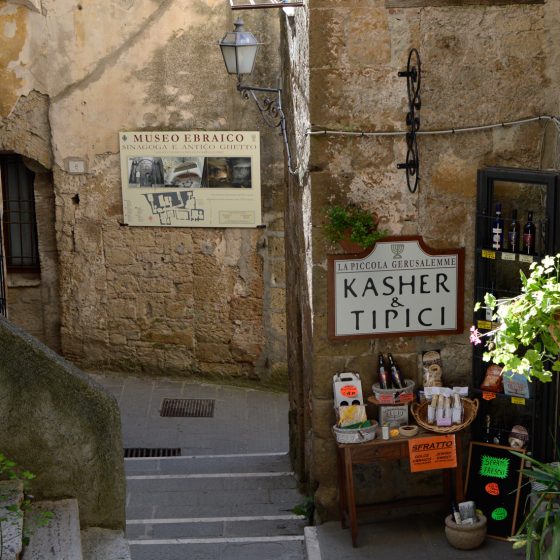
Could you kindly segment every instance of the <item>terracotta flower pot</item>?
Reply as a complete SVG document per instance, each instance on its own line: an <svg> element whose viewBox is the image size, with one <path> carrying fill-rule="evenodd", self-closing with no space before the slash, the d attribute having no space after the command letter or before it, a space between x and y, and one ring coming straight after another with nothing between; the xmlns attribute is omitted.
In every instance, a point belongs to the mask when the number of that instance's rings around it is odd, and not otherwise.
<svg viewBox="0 0 560 560"><path fill-rule="evenodd" d="M350 236L352 232L349 228L348 230L346 230L342 239L340 239L339 244L343 251L347 253L360 253L365 251L363 246L351 240Z"/></svg>
<svg viewBox="0 0 560 560"><path fill-rule="evenodd" d="M485 540L487 528L487 518L483 515L479 513L479 520L473 524L465 525L457 525L450 514L445 518L445 533L449 544L455 548L463 550L470 550L479 547Z"/></svg>

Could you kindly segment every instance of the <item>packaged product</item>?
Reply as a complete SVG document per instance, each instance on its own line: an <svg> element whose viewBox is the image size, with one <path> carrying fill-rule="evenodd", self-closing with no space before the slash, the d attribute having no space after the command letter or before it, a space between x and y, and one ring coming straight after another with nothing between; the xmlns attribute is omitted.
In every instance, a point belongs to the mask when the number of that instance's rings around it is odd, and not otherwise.
<svg viewBox="0 0 560 560"><path fill-rule="evenodd" d="M423 387L442 387L442 376L443 374L441 356L439 350L430 350L422 353Z"/></svg>
<svg viewBox="0 0 560 560"><path fill-rule="evenodd" d="M485 377L481 386L482 390L499 393L503 391L502 367L494 364L491 364L486 371Z"/></svg>

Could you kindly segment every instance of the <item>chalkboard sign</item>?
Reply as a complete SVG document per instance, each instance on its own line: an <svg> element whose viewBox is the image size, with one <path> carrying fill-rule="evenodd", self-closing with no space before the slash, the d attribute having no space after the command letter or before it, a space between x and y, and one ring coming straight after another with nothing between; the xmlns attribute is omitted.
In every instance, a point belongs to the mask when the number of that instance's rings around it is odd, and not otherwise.
<svg viewBox="0 0 560 560"><path fill-rule="evenodd" d="M522 459L511 453L514 449L509 447L485 443L471 442L469 452L465 493L467 500L473 500L477 508L483 512L487 519L487 535L498 538L506 539L515 533L518 507L520 502Z"/></svg>

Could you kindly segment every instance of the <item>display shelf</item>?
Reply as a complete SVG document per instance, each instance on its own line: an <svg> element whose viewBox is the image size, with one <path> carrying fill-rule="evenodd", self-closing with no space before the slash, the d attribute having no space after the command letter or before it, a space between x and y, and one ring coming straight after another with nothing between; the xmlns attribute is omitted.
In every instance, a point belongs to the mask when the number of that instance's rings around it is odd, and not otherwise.
<svg viewBox="0 0 560 560"><path fill-rule="evenodd" d="M529 276L531 263L540 261L544 255L560 252L560 213L559 176L558 172L503 168L486 168L478 172L476 226L474 298L482 307L474 314L473 323L483 333L499 326L484 306L484 295L491 292L497 299L514 296L520 293L522 286L520 271ZM490 416L492 429L500 432L499 442L515 424L524 426L529 434L527 446L536 458L551 460L558 437L558 380L547 384L536 382L531 385L531 397L517 397L496 392L488 401L483 396L491 393L480 388L490 364L483 360L484 346L473 346L473 366L472 393L480 399L479 413L472 429L474 438L484 442L486 430L486 417ZM533 224L525 229L528 236L523 242L522 237L526 222ZM512 227L516 215L519 228Z"/></svg>
<svg viewBox="0 0 560 560"><path fill-rule="evenodd" d="M479 388L473 387L470 391L472 395L478 398L482 398L484 400L490 401L494 399L500 399L509 400L513 404L523 406L531 406L534 401L534 397L524 397L512 395L508 395L502 392L495 392L484 390ZM492 398L486 399L485 400L483 396L490 393L495 396Z"/></svg>

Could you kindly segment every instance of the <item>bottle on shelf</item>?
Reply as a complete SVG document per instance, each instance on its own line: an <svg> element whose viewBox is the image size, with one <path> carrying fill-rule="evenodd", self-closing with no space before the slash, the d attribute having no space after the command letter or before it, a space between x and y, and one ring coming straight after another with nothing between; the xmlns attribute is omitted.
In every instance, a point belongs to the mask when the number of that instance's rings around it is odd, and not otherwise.
<svg viewBox="0 0 560 560"><path fill-rule="evenodd" d="M500 251L504 249L504 221L501 215L502 207L500 202L497 202L495 206L495 216L492 222L492 248L495 250Z"/></svg>
<svg viewBox="0 0 560 560"><path fill-rule="evenodd" d="M483 442L486 443L493 443L493 439L491 433L491 419L490 415L487 414L485 417L485 421L483 438Z"/></svg>
<svg viewBox="0 0 560 560"><path fill-rule="evenodd" d="M512 209L512 217L509 226L507 234L507 251L517 253L520 251L520 225L518 221L517 213L517 209Z"/></svg>
<svg viewBox="0 0 560 560"><path fill-rule="evenodd" d="M527 222L524 227L523 232L523 246L522 251L524 254L533 255L535 252L536 230L536 226L533 222L533 212L528 210L528 215Z"/></svg>
<svg viewBox="0 0 560 560"><path fill-rule="evenodd" d="M404 389L406 386L403 377L394 360L391 353L388 353L388 359L390 370L393 388L400 389Z"/></svg>
<svg viewBox="0 0 560 560"><path fill-rule="evenodd" d="M390 389L390 383L389 376L387 371L382 353L379 353L378 362L378 377L379 385L381 389Z"/></svg>

